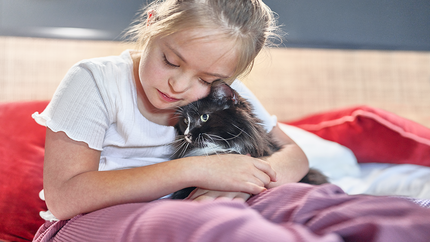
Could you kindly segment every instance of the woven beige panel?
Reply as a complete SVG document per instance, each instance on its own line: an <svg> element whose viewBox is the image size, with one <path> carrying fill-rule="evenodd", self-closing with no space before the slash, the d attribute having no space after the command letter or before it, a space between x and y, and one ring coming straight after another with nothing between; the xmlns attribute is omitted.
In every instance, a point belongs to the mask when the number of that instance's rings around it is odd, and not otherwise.
<svg viewBox="0 0 430 242"><path fill-rule="evenodd" d="M118 55L124 50L131 47L117 42L97 41L61 40L51 39L8 37L0 37L0 102L26 100L47 100L51 98L56 88L70 67L81 59L113 55Z"/></svg>
<svg viewBox="0 0 430 242"><path fill-rule="evenodd" d="M384 109L430 127L430 52L386 51L302 49L272 49L261 54L258 58L253 71L245 80L246 85L251 89L270 112L277 115L279 120L290 120L298 118L317 112L363 104Z"/></svg>
<svg viewBox="0 0 430 242"><path fill-rule="evenodd" d="M279 120L291 120L317 112L357 105L366 104L387 110L430 127L430 52L343 50L300 49L276 48L265 51L257 59L254 69L244 82L258 97L270 113L277 115ZM0 102L26 100L47 100L51 98L58 84L71 66L81 59L119 54L124 50L133 46L117 42L64 40L10 37L0 37Z"/></svg>

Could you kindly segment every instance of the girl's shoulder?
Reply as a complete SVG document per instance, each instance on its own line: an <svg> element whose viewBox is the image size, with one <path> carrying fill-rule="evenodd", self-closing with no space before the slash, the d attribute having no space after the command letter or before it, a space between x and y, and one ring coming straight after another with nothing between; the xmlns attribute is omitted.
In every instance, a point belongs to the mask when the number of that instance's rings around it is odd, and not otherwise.
<svg viewBox="0 0 430 242"><path fill-rule="evenodd" d="M134 96L135 88L133 70L133 61L130 54L130 50L126 50L117 56L109 56L82 60L73 66L69 72L72 74L70 79L66 77L66 82L70 82L70 85L79 86L83 86L90 82L94 84L101 96L105 102L111 102L112 106L120 98L122 99L128 96Z"/></svg>
<svg viewBox="0 0 430 242"><path fill-rule="evenodd" d="M83 67L90 70L91 71L119 71L130 70L131 67L132 69L133 63L130 53L130 50L124 50L120 55L114 56L109 56L101 57L86 59L79 61L75 66Z"/></svg>

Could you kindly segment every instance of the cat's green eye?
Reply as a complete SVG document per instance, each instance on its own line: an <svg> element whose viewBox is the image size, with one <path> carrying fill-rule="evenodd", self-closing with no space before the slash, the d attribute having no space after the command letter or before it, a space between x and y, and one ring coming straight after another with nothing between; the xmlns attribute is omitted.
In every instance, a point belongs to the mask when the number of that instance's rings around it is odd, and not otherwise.
<svg viewBox="0 0 430 242"><path fill-rule="evenodd" d="M202 122L207 122L209 118L209 114L205 114L201 115L200 119L201 119Z"/></svg>

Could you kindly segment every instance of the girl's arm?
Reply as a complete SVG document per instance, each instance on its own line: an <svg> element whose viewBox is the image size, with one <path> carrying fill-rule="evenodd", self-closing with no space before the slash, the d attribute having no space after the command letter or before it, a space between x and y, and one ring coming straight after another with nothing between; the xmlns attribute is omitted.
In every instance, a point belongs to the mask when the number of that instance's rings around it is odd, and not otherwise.
<svg viewBox="0 0 430 242"><path fill-rule="evenodd" d="M220 157L193 157L175 160L138 168L110 171L98 171L100 156L101 152L88 147L86 143L72 140L63 132L54 132L47 128L45 148L44 175L44 187L46 203L50 211L59 219L68 219L78 214L92 211L114 205L133 202L147 202L171 193L184 187L195 186L216 190L231 191L242 191L247 193L256 194L262 191L271 180L275 180L275 174L267 162L251 162L239 155L230 159L224 159Z"/></svg>
<svg viewBox="0 0 430 242"><path fill-rule="evenodd" d="M278 124L270 132L272 136L277 142L283 146L282 149L266 159L270 163L272 167L277 173L277 182L272 182L266 187L271 188L287 183L297 182L303 178L309 170L309 165L308 160L306 156L302 150L291 138L282 131Z"/></svg>
<svg viewBox="0 0 430 242"><path fill-rule="evenodd" d="M271 182L266 186L268 189L287 183L297 182L303 178L309 169L308 160L304 153L298 145L282 131L278 124L270 132L272 136L283 148L269 157L266 157L265 160L268 161L277 174L277 182ZM198 201L207 200L214 200L218 198L223 198L233 200L241 200L245 201L252 195L241 192L227 192L210 190L206 189L198 188L190 194L189 199ZM247 156L243 156L252 159L256 159Z"/></svg>

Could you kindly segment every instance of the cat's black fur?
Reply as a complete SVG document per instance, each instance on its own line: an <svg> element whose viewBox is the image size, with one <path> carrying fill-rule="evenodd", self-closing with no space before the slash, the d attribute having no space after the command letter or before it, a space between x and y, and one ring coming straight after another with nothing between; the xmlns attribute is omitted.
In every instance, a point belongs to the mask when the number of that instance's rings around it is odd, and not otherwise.
<svg viewBox="0 0 430 242"><path fill-rule="evenodd" d="M226 153L250 154L253 157L258 157L269 156L281 148L264 129L261 121L253 114L251 104L228 85L220 81L218 81L212 84L210 94L206 97L196 101L178 109L177 114L180 120L175 127L178 134L175 147L176 148L173 158L178 158L190 156L208 155ZM325 176L317 170L311 169L308 173L300 182L315 184L322 184L328 182ZM175 192L172 196L173 199L181 199L186 198L195 187L191 187Z"/></svg>

